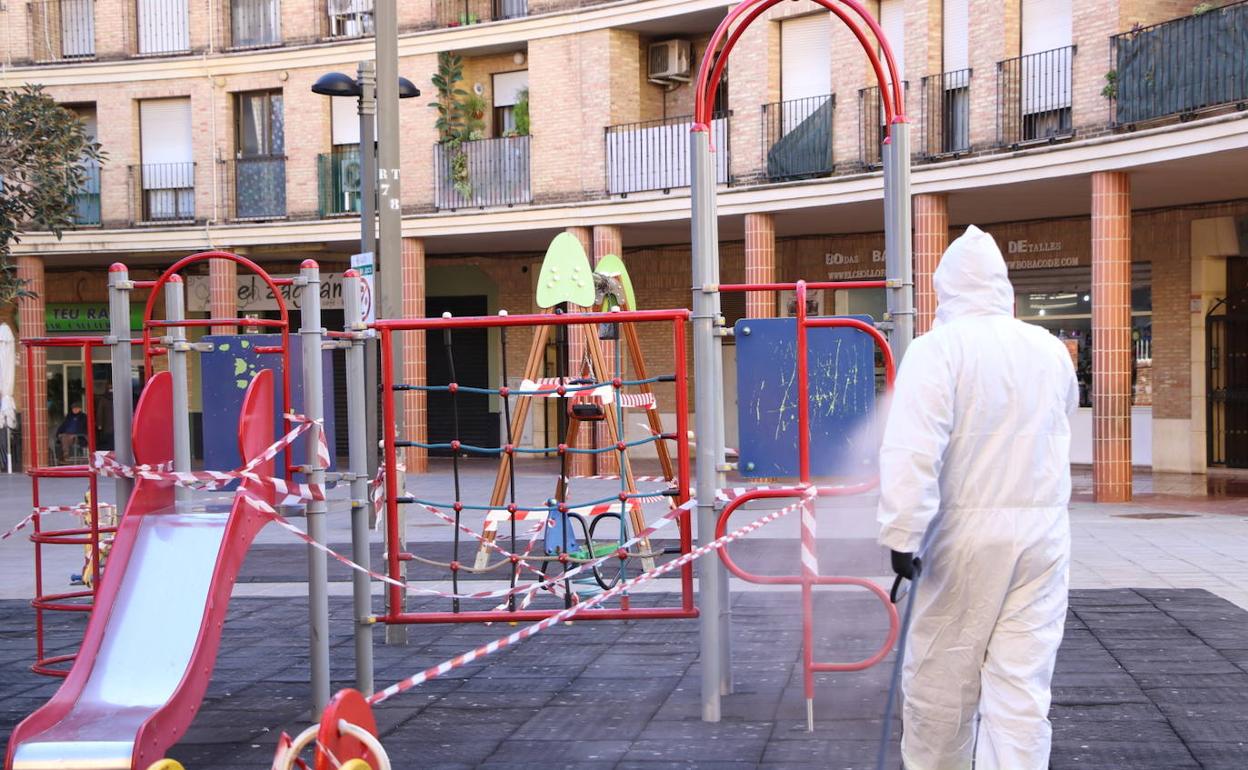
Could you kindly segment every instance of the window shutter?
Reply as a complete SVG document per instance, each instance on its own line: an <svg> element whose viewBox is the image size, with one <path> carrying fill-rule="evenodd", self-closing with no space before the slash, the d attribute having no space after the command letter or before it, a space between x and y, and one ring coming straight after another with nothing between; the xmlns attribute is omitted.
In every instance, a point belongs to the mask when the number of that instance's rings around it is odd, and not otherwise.
<svg viewBox="0 0 1248 770"><path fill-rule="evenodd" d="M880 24L891 47L901 80L905 81L905 5L904 0L881 0L880 7Z"/></svg>
<svg viewBox="0 0 1248 770"><path fill-rule="evenodd" d="M781 98L786 101L828 95L832 90L831 67L831 49L832 19L830 13L820 12L816 14L783 21L781 25Z"/></svg>
<svg viewBox="0 0 1248 770"><path fill-rule="evenodd" d="M331 97L331 103L332 145L349 145L358 144L360 140L358 106L356 97Z"/></svg>
<svg viewBox="0 0 1248 770"><path fill-rule="evenodd" d="M968 47L969 21L968 0L943 0L943 32L942 36L943 58L943 72L953 72L970 68Z"/></svg>
<svg viewBox="0 0 1248 770"><path fill-rule="evenodd" d="M1073 39L1071 0L1022 0L1022 31L1021 50L1022 56L1070 46Z"/></svg>
<svg viewBox="0 0 1248 770"><path fill-rule="evenodd" d="M493 106L498 107L514 106L518 101L520 92L529 87L528 70L499 73L493 74Z"/></svg>
<svg viewBox="0 0 1248 770"><path fill-rule="evenodd" d="M141 161L144 167L145 189L189 187L193 172L190 165L193 161L191 117L191 103L189 98L144 100L140 102L140 125ZM164 165L165 169L149 171L150 167L159 164ZM169 166L164 164L183 164L178 166Z"/></svg>

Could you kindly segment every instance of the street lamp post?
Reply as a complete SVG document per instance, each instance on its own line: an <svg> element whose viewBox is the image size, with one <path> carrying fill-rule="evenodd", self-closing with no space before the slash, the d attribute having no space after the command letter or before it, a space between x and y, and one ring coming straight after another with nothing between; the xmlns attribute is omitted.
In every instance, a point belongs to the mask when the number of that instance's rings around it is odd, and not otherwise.
<svg viewBox="0 0 1248 770"><path fill-rule="evenodd" d="M375 64L370 59L358 62L356 79L335 71L319 77L311 89L314 93L334 97L356 96L359 121L360 187L360 253L371 255L374 273L374 286L381 286L381 261L378 257L376 245L377 227L377 148L375 122L377 109ZM357 689L371 695L373 685L371 654L371 595L366 585L355 589L357 652ZM366 445L373 448L367 456L367 471L369 478L375 478L378 464L378 431L377 398L368 398L365 405L367 438ZM365 379L374 392L379 388L378 353L375 338L365 342ZM408 79L399 77L398 82L399 99L420 96L420 91ZM357 563L366 565L368 557L367 544L361 538L362 552L352 554ZM396 309L378 302L376 317L381 318L395 313ZM397 272L400 265L395 257L388 257L385 263ZM361 654L367 648L370 654Z"/></svg>

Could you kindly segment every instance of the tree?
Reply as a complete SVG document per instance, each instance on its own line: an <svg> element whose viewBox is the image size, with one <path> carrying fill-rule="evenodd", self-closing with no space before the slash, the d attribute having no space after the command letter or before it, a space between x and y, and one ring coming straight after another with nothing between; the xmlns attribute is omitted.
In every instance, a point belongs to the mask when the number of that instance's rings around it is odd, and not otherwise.
<svg viewBox="0 0 1248 770"><path fill-rule="evenodd" d="M59 240L64 229L72 224L76 195L89 183L85 163L100 163L105 157L98 143L90 140L83 121L44 93L41 86L28 84L16 89L0 89L0 305L6 305L19 298L34 296L24 281L17 278L16 268L11 259L11 247L20 241L21 233L29 231L51 231Z"/></svg>

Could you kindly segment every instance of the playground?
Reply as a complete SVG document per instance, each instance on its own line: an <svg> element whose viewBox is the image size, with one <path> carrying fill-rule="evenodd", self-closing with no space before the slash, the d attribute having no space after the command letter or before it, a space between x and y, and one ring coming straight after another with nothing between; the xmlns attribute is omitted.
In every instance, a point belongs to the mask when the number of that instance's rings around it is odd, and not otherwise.
<svg viewBox="0 0 1248 770"><path fill-rule="evenodd" d="M307 259L296 278L275 278L248 258L219 250L184 256L153 281L132 280L124 263L108 267L110 334L23 340L28 358L51 346L110 350L113 393L129 393L134 362L143 361L138 399L113 398L114 449L95 447L95 397L88 386L84 464L27 468L30 514L4 523L5 552L25 575L1 606L6 768L348 768L495 766L733 766L896 767L895 649L906 630L906 591L873 541L878 417L913 332L908 147L900 79L888 46L870 47L859 24L883 40L878 24L856 3L821 2L858 34L884 92L886 281L725 284L719 282L711 114L715 88L740 31L776 0L738 5L719 27L700 72L692 138L693 308L638 308L624 260L612 255L591 264L581 243L565 232L551 240L536 282L536 313L368 319L373 286L355 269L343 273L344 327L322 326L320 265ZM1053 767L1243 767L1247 688L1243 526L1234 506L1145 497L1120 507L1076 505L1076 581L1055 683ZM216 259L256 274L280 307L278 319L186 318L185 275ZM887 317L812 315L808 291L867 287L887 294ZM795 316L721 321L721 294L793 291ZM423 381L404 379L399 341L410 334L438 341L446 364ZM480 334L499 350L497 378L464 382L455 339ZM204 433L195 449L188 418L189 358L206 370ZM462 429L488 399L501 405L499 442L469 444ZM430 473L408 474L402 457L414 451L437 457ZM253 332L188 337L189 328L233 326ZM347 400L339 411L325 384L341 374ZM726 373L720 345L735 340L737 369ZM423 404L427 426L403 418L407 402ZM540 409L558 428L538 434L529 418ZM555 377L541 368L550 341L558 354ZM303 292L297 325L282 296ZM131 335L130 303L144 306L140 332ZM377 351L379 383L367 377L369 347ZM348 452L335 457L335 433L346 432Z"/></svg>

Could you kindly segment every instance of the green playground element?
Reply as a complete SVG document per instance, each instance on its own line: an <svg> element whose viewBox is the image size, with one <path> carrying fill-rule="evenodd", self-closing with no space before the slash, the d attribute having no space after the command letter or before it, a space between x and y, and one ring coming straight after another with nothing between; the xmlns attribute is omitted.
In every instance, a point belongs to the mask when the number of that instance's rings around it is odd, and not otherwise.
<svg viewBox="0 0 1248 770"><path fill-rule="evenodd" d="M551 308L566 301L582 307L592 306L595 301L595 289L593 272L584 248L576 237L566 232L555 237L548 248L539 274L536 300L539 308Z"/></svg>
<svg viewBox="0 0 1248 770"><path fill-rule="evenodd" d="M609 311L614 303L626 310L636 310L637 306L633 287L624 262L618 255L610 254L600 259L595 269L597 274L617 279L623 289L626 305L620 302L618 298L609 295L603 299L602 311Z"/></svg>

